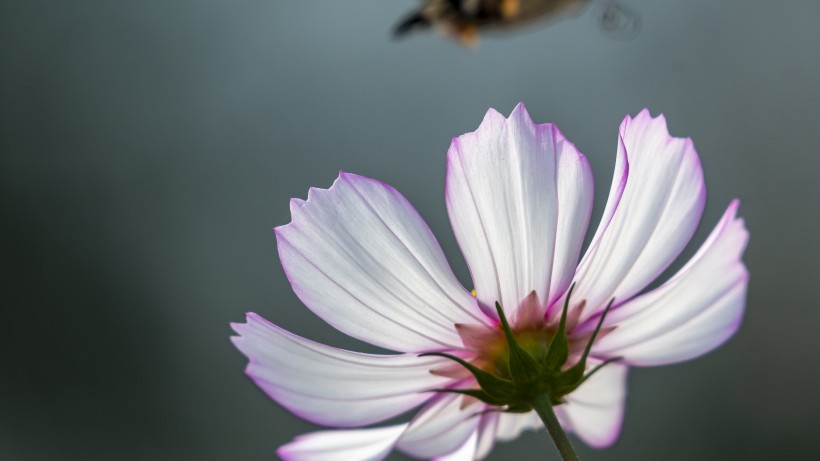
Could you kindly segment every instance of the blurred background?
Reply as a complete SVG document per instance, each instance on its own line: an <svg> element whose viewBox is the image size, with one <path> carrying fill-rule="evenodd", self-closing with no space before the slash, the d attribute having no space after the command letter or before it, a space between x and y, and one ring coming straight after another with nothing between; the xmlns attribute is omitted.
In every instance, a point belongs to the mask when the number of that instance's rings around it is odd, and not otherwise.
<svg viewBox="0 0 820 461"><path fill-rule="evenodd" d="M666 114L673 135L693 137L704 166L709 194L702 227L683 257L693 254L732 198L738 197L752 238L745 258L752 275L745 323L737 336L716 352L687 364L632 371L624 431L616 447L601 452L578 446L583 460L820 460L816 433L820 406L820 246L818 242L820 151L820 3L813 1L620 0L641 17L641 33L627 41L606 33L590 11L509 35L485 37L470 51L432 32L392 41L391 27L418 4L412 0L279 1L153 0L134 2L5 0L0 5L0 294L4 330L0 338L0 460L270 460L278 446L313 428L269 400L242 374L246 359L229 344L229 324L252 310L298 334L348 349L374 350L336 332L303 307L290 288L278 261L273 227L289 222L288 200L306 196L309 186L328 187L341 169L384 180L405 194L431 226L460 278L469 286L467 271L448 224L444 201L444 157L451 137L475 129L489 106L507 114L521 100L537 122L554 122L589 157L598 184L593 223L597 223L611 181L619 121L645 107ZM531 434L497 447L489 459L558 459L545 434Z"/></svg>

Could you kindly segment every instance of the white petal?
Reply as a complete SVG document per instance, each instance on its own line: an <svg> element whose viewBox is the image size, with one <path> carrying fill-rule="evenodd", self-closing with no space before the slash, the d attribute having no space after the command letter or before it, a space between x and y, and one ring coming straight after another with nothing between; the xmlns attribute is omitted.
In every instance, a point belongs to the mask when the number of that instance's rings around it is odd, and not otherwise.
<svg viewBox="0 0 820 461"><path fill-rule="evenodd" d="M616 363L611 363L606 365L592 376L574 392L568 395L566 404L556 407L556 411L564 428L574 433L585 442L594 447L602 448L612 445L618 438L621 428L625 403L627 366ZM590 361L591 366L597 365L594 361Z"/></svg>
<svg viewBox="0 0 820 461"><path fill-rule="evenodd" d="M395 416L420 404L430 398L431 394L424 391L445 385L451 380L430 374L429 370L450 363L445 359L430 357L419 357L414 354L392 356L365 354L338 349L301 338L270 323L255 314L249 313L246 324L233 324L233 329L242 336L232 337L233 342L250 360L246 372L264 392L283 406L303 418L319 424L345 427L369 424Z"/></svg>
<svg viewBox="0 0 820 461"><path fill-rule="evenodd" d="M406 199L394 189L378 181L342 172L329 190L311 189L307 202L295 201L292 206L292 222L276 229L280 258L294 290L307 307L342 332L375 345L403 352L415 352L462 346L454 327L454 323L485 323L486 319L479 310L473 297L460 284L449 267L440 247L428 227Z"/></svg>
<svg viewBox="0 0 820 461"><path fill-rule="evenodd" d="M602 309L612 296L622 303L645 287L673 262L693 235L702 214L705 198L705 190L701 165L690 139L672 138L668 133L664 118L660 116L653 119L645 109L634 120L627 116L620 129L618 161L607 208L592 244L583 258L576 275L577 286L572 298L588 302L582 320Z"/></svg>
<svg viewBox="0 0 820 461"><path fill-rule="evenodd" d="M559 296L570 283L588 222L592 204L593 190L591 171L585 158L551 124L535 125L522 105L518 105L508 119L490 109L477 131L454 138L448 153L447 188L447 208L454 231L471 272L481 307L494 316L494 302L500 302L509 316L533 289L545 305Z"/></svg>
<svg viewBox="0 0 820 461"><path fill-rule="evenodd" d="M379 461L385 458L390 452L407 425L401 425L369 429L320 431L302 435L277 450L277 454L285 461Z"/></svg>
<svg viewBox="0 0 820 461"><path fill-rule="evenodd" d="M538 416L534 411L522 414L503 413L499 415L499 420L496 433L497 440L502 441L510 441L519 437L521 433L527 430L538 430L543 428L543 424Z"/></svg>
<svg viewBox="0 0 820 461"><path fill-rule="evenodd" d="M638 365L660 365L689 359L711 351L732 336L739 326L744 310L748 273L741 259L749 237L742 220L735 217L739 203L735 200L729 207L721 220L696 254L676 275L659 288L636 298L619 307L607 319L607 325L618 325L615 329L596 343L593 354L609 356L623 356L627 363Z"/></svg>
<svg viewBox="0 0 820 461"><path fill-rule="evenodd" d="M474 431L462 446L452 453L434 458L434 461L473 461L476 457L476 446L478 435L478 431Z"/></svg>
<svg viewBox="0 0 820 461"><path fill-rule="evenodd" d="M483 404L472 404L462 409L463 396L456 394L440 394L430 401L416 416L398 442L398 448L411 456L422 458L429 458L446 455L458 449L476 430L482 417L478 414L486 408Z"/></svg>
<svg viewBox="0 0 820 461"><path fill-rule="evenodd" d="M495 412L486 413L482 416L482 420L479 424L474 460L481 460L488 456L494 446L499 419L499 413Z"/></svg>

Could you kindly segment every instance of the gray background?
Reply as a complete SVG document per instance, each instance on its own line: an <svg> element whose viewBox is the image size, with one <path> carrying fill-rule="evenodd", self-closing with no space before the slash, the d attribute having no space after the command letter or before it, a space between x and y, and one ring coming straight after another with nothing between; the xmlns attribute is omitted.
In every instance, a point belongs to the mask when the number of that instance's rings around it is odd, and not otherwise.
<svg viewBox="0 0 820 461"><path fill-rule="evenodd" d="M752 273L746 321L738 336L717 352L687 364L631 372L625 429L616 447L602 452L580 447L583 460L727 460L820 459L817 437L820 403L817 361L820 344L818 214L820 154L820 1L622 0L643 16L640 36L624 42L607 35L589 14L506 37L486 39L469 52L431 33L400 42L389 40L389 26L416 3L410 0L328 1L5 1L0 4L0 260L3 327L0 336L0 460L272 460L275 447L312 428L267 399L241 374L246 360L228 343L229 325L250 309L299 334L343 347L372 350L332 330L302 306L290 289L278 261L272 227L289 222L288 198L305 197L309 186L328 187L340 168L392 183L409 198L427 220L465 284L467 272L449 228L443 198L444 156L451 137L474 129L490 105L507 114L521 100L538 122L553 121L590 158L597 180L596 222L609 186L620 120L646 106L667 115L673 135L693 137L704 165L709 196L698 245L732 198L739 196L752 239L745 258ZM544 434L531 434L496 448L490 459L558 459Z"/></svg>

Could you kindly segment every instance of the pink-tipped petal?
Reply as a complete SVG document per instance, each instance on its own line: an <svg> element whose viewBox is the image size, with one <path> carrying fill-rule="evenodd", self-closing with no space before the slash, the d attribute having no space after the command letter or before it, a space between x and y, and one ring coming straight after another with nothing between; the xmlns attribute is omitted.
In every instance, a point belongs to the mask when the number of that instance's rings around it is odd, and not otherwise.
<svg viewBox="0 0 820 461"><path fill-rule="evenodd" d="M338 349L308 340L288 332L268 322L255 314L249 313L245 324L232 324L239 336L232 337L234 344L250 360L246 372L263 391L280 404L303 418L319 424L343 427L371 424L400 414L426 401L433 395L425 391L446 385L449 379L433 375L428 370L448 364L448 360L432 357L419 357L414 354L398 355L382 355L364 354Z"/></svg>
<svg viewBox="0 0 820 461"><path fill-rule="evenodd" d="M742 219L736 217L738 202L734 200L710 235L692 259L673 277L662 286L632 300L615 310L607 320L607 324L618 326L596 344L593 353L605 356L623 356L627 363L635 365L659 365L687 360L711 351L732 336L740 324L744 310L748 273L741 259L749 237Z"/></svg>
<svg viewBox="0 0 820 461"><path fill-rule="evenodd" d="M663 117L652 118L645 109L634 119L627 117L620 127L618 156L621 167L613 180L619 184L627 177L622 191L613 183L609 202L618 204L614 206L609 204L592 244L580 264L576 276L577 283L573 298L586 301L590 308L584 312L584 319L600 311L612 297L616 298L616 303L625 301L645 287L673 262L693 235L702 214L705 200L705 190L702 169L691 140L670 137Z"/></svg>
<svg viewBox="0 0 820 461"><path fill-rule="evenodd" d="M532 122L523 105L518 105L507 120L491 108L477 130L454 139L448 152L446 197L449 216L456 236L471 272L480 306L494 316L494 304L500 302L510 317L527 295L534 290L545 305L562 293L571 280L591 211L593 192L591 171L585 158L551 124L537 125Z"/></svg>
<svg viewBox="0 0 820 461"><path fill-rule="evenodd" d="M556 407L556 411L564 428L574 433L586 443L597 448L602 448L610 446L617 440L621 429L625 404L627 367L618 363L609 363L599 370L585 382L575 391L567 396L567 404ZM598 362L591 360L589 366L595 366Z"/></svg>
<svg viewBox="0 0 820 461"><path fill-rule="evenodd" d="M276 229L280 258L295 292L307 307L337 329L358 339L389 349L404 352L416 352L461 346L460 338L453 327L454 323L483 323L487 320L477 307L475 299L461 286L450 268L438 243L425 223L406 199L393 188L377 181L342 172L329 190L311 189L308 200L292 206L292 222Z"/></svg>
<svg viewBox="0 0 820 461"><path fill-rule="evenodd" d="M397 446L401 450L411 456L419 458L431 458L448 454L453 452L463 445L468 438L476 431L481 418L479 413L487 407L482 404L463 405L465 397L457 394L446 393L438 395L427 404L415 417L399 440Z"/></svg>
<svg viewBox="0 0 820 461"><path fill-rule="evenodd" d="M276 453L285 461L381 461L389 454L398 439L404 431L407 425L401 425L368 429L320 431L298 436L291 442L279 448Z"/></svg>

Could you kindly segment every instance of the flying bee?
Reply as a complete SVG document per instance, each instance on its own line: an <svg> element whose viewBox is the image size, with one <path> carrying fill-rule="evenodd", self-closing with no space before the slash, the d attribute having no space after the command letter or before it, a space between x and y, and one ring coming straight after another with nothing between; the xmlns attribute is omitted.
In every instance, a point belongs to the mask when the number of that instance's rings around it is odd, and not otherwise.
<svg viewBox="0 0 820 461"><path fill-rule="evenodd" d="M470 46L476 43L480 34L486 31L501 31L512 30L538 21L554 19L573 12L579 12L595 0L422 0L421 6L401 20L394 28L395 37L402 37L415 30L434 27L442 30L444 34L455 39L463 45ZM603 28L609 32L621 34L625 32L632 33L637 31L639 20L632 11L610 0L599 4L599 19Z"/></svg>

